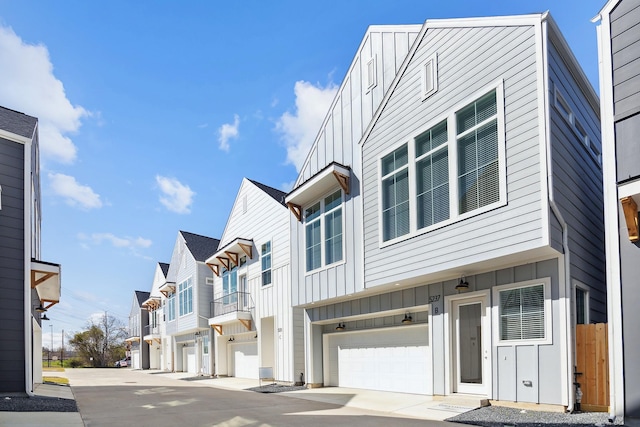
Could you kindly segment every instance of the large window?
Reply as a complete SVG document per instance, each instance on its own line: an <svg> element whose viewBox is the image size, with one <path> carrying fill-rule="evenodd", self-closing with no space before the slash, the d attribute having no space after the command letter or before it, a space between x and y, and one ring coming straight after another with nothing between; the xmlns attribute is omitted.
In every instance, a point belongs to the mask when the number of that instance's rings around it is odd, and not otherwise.
<svg viewBox="0 0 640 427"><path fill-rule="evenodd" d="M497 116L503 103L499 102L501 90L495 89L452 113L442 120L419 134L398 148L382 157L380 162L382 241L386 242L411 233L423 230L446 221L455 220L468 213L501 201L501 191L504 172L500 166L501 150L500 124Z"/></svg>
<svg viewBox="0 0 640 427"><path fill-rule="evenodd" d="M548 302L548 283L533 283L533 284L505 286L497 288L499 309L499 341L518 341L533 340L537 341L550 339L548 324L550 320L550 308Z"/></svg>
<svg viewBox="0 0 640 427"><path fill-rule="evenodd" d="M179 310L179 315L182 316L193 312L193 292L192 279L190 278L178 284Z"/></svg>
<svg viewBox="0 0 640 427"><path fill-rule="evenodd" d="M311 271L327 265L342 261L343 257L343 227L342 204L342 191L338 190L325 197L319 201L305 209L304 213L305 229L306 271Z"/></svg>
<svg viewBox="0 0 640 427"><path fill-rule="evenodd" d="M261 245L261 258L262 280L262 286L266 285L271 284L272 279L271 270L271 240Z"/></svg>
<svg viewBox="0 0 640 427"><path fill-rule="evenodd" d="M224 298L223 300L224 304L234 304L237 300L237 267L233 266L230 271L226 269L223 269L222 277L223 283L223 294Z"/></svg>

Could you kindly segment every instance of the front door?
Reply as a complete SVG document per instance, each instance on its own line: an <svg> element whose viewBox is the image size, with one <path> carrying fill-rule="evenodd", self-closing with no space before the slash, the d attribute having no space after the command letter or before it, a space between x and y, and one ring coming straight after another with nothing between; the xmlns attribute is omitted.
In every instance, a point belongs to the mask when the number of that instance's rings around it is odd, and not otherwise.
<svg viewBox="0 0 640 427"><path fill-rule="evenodd" d="M485 395L487 391L487 385L490 380L487 374L487 369L489 362L489 354L490 350L487 341L489 330L488 323L489 319L486 310L487 305L486 296L477 296L452 301L452 315L453 320L452 329L453 338L452 342L453 387L453 391L460 393Z"/></svg>

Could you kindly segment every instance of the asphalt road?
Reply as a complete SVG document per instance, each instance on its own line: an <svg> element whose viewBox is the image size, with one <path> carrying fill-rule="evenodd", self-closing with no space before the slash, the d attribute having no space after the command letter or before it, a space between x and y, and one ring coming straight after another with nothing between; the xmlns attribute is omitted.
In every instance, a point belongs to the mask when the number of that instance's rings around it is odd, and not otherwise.
<svg viewBox="0 0 640 427"><path fill-rule="evenodd" d="M147 373L125 369L67 369L66 374L70 380L79 410L86 427L123 425L128 426L178 427L213 426L237 427L252 426L423 426L429 425L442 426L460 424L395 417L380 413L320 402L288 397L281 394L266 394L242 390L238 391L198 385L198 381L187 381L168 378L164 375Z"/></svg>

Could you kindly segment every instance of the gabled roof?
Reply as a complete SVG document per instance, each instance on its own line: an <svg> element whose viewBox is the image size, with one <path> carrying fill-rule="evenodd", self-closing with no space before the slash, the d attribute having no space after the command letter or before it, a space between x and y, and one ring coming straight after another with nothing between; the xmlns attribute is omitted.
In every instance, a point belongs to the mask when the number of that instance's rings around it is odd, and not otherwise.
<svg viewBox="0 0 640 427"><path fill-rule="evenodd" d="M278 202L284 206L285 204L284 199L287 193L253 180L247 179L252 183L259 188Z"/></svg>
<svg viewBox="0 0 640 427"><path fill-rule="evenodd" d="M196 261L203 262L209 257L216 252L216 251L221 240L183 231L179 231L185 240L186 245Z"/></svg>
<svg viewBox="0 0 640 427"><path fill-rule="evenodd" d="M169 267L169 263L165 263L159 262L158 264L160 267L164 276L166 277L168 273Z"/></svg>
<svg viewBox="0 0 640 427"><path fill-rule="evenodd" d="M0 129L23 137L30 138L34 137L34 133L38 120L37 118L29 116L23 113L0 106Z"/></svg>
<svg viewBox="0 0 640 427"><path fill-rule="evenodd" d="M133 291L135 292L135 296L139 307L140 306L141 307L144 302L149 298L150 294L150 292L144 291Z"/></svg>

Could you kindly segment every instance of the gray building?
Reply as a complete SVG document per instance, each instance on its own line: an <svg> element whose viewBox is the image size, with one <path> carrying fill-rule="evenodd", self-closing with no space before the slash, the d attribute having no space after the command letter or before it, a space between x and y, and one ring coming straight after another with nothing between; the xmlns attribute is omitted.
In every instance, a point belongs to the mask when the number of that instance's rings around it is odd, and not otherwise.
<svg viewBox="0 0 640 427"><path fill-rule="evenodd" d="M148 328L149 317L147 307L145 303L149 299L150 293L146 291L134 291L134 294L129 316L129 332L126 341L128 344L128 349L131 359L129 367L136 369L149 369L150 365L149 351L149 343L144 340L145 332Z"/></svg>
<svg viewBox="0 0 640 427"><path fill-rule="evenodd" d="M612 415L624 417L625 425L640 425L640 365L638 358L640 347L640 320L638 284L640 273L640 245L638 223L638 206L640 202L640 146L638 139L640 127L640 4L637 0L610 0L593 21L600 21L597 29L599 42L603 160L607 257L607 283L609 314L610 406Z"/></svg>
<svg viewBox="0 0 640 427"><path fill-rule="evenodd" d="M546 13L517 16L428 20L421 26L369 27L295 184L286 199L291 210L293 303L305 308L306 376L308 383L435 395L479 395L494 401L533 403L572 410L574 404L575 324L606 321L606 303L599 100L550 14Z"/></svg>
<svg viewBox="0 0 640 427"><path fill-rule="evenodd" d="M60 299L60 265L41 260L41 200L38 125L38 119L0 106L0 290L2 294L0 303L0 393L32 394L34 384L42 381L42 314Z"/></svg>

